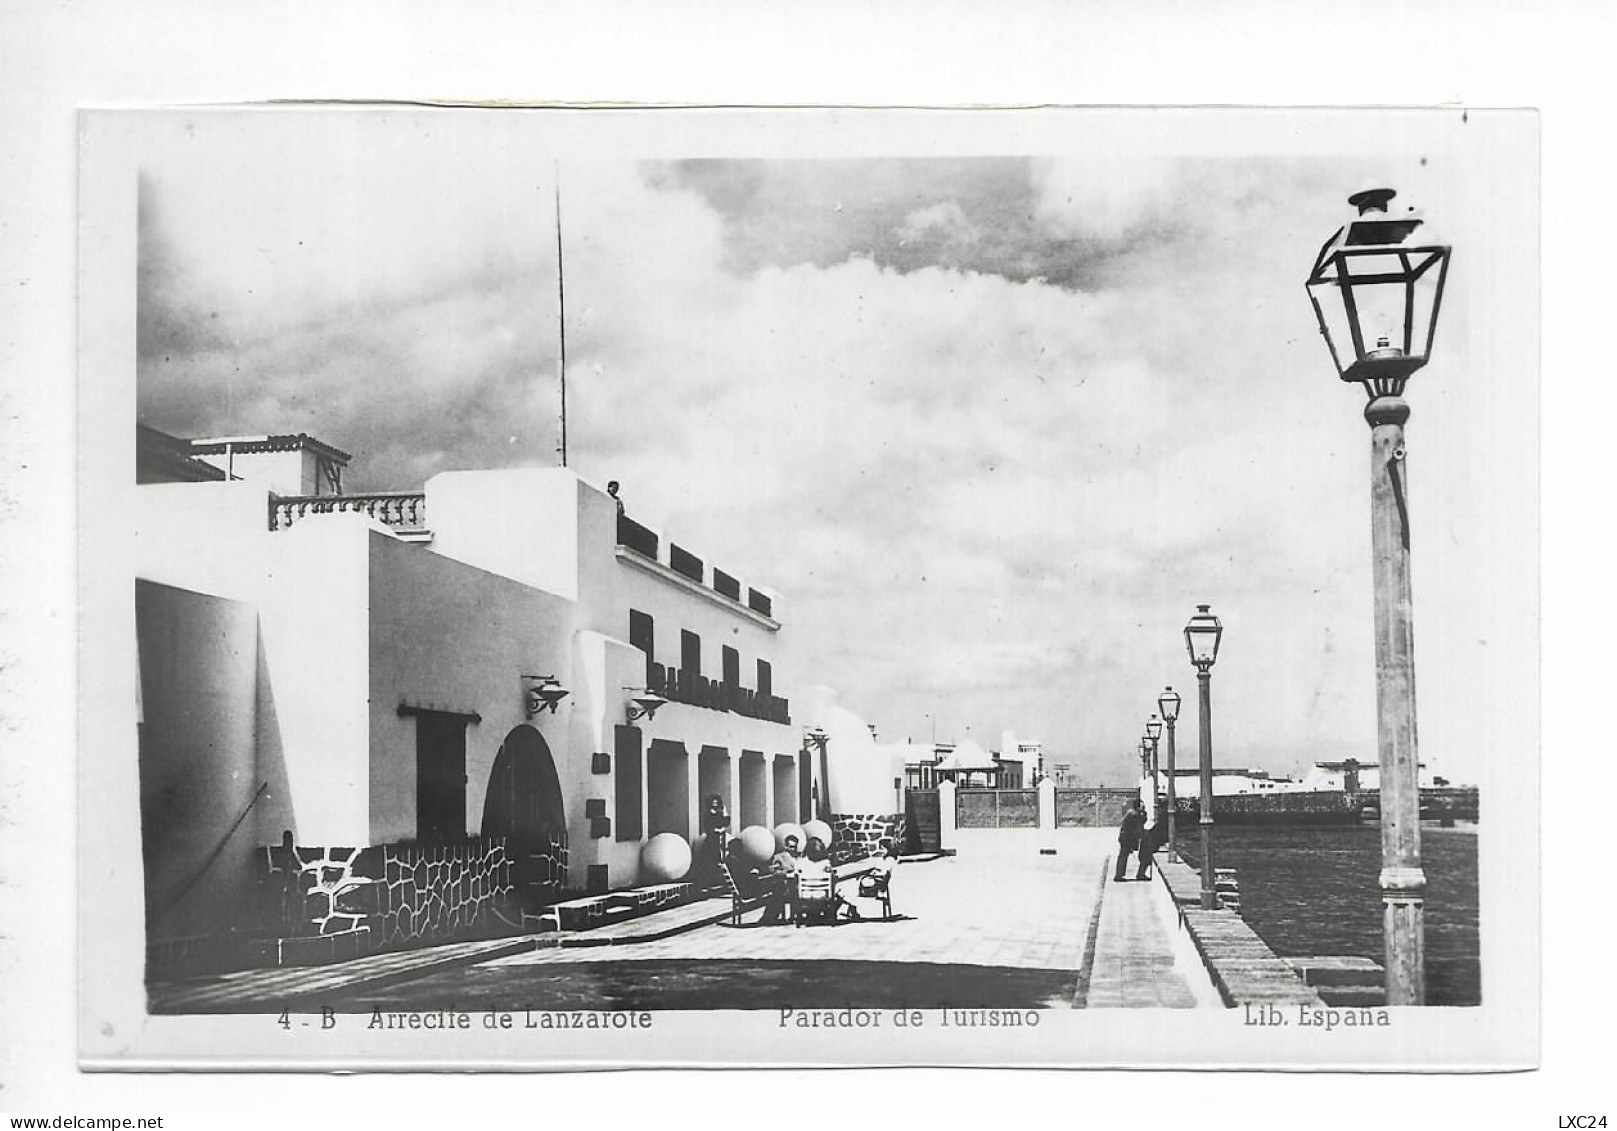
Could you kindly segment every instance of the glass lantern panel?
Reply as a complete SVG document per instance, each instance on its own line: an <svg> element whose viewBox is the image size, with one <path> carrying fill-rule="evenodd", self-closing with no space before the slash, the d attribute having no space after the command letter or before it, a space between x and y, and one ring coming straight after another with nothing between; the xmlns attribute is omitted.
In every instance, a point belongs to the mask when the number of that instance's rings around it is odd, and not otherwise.
<svg viewBox="0 0 1617 1131"><path fill-rule="evenodd" d="M1340 375L1356 361L1354 340L1343 289L1333 279L1309 284L1309 290L1326 344Z"/></svg>
<svg viewBox="0 0 1617 1131"><path fill-rule="evenodd" d="M1341 256L1340 261L1344 282L1345 297L1350 302L1350 315L1356 322L1359 332L1359 358L1363 357L1379 349L1394 348L1407 355L1413 345L1411 330L1408 288L1411 273L1407 254L1389 251Z"/></svg>
<svg viewBox="0 0 1617 1131"><path fill-rule="evenodd" d="M1406 355L1410 353L1411 342L1407 286L1401 282L1363 283L1349 287L1353 313L1359 332L1358 356L1360 360L1380 350L1395 349Z"/></svg>
<svg viewBox="0 0 1617 1131"><path fill-rule="evenodd" d="M1447 249L1436 249L1411 256L1419 273L1412 282L1410 298L1412 333L1411 354L1424 359L1429 358L1438 316L1447 262Z"/></svg>

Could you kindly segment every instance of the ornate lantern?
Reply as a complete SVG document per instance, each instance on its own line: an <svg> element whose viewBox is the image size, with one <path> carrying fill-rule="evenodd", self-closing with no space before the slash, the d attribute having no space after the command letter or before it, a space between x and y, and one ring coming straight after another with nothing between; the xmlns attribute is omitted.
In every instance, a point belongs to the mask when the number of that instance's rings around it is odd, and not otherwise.
<svg viewBox="0 0 1617 1131"><path fill-rule="evenodd" d="M1196 614L1192 616L1184 631L1185 638L1191 662L1200 671L1208 671L1216 661L1222 633L1222 625L1218 618L1210 613L1210 605L1198 605Z"/></svg>
<svg viewBox="0 0 1617 1131"><path fill-rule="evenodd" d="M1349 197L1359 215L1324 243L1306 284L1316 316L1341 380L1363 383L1370 398L1401 395L1408 376L1427 363L1436 326L1451 248L1439 245L1418 245L1411 238L1424 221L1411 209L1396 215L1388 210L1396 191L1377 187Z"/></svg>
<svg viewBox="0 0 1617 1131"><path fill-rule="evenodd" d="M1158 699L1160 716L1169 723L1176 722L1182 700L1178 693L1169 685Z"/></svg>

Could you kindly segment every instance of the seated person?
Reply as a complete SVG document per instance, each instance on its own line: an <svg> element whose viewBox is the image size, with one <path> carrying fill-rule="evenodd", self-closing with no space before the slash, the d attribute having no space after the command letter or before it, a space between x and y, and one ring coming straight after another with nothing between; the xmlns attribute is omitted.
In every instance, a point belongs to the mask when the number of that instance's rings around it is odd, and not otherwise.
<svg viewBox="0 0 1617 1131"><path fill-rule="evenodd" d="M731 839L728 843L724 858L724 862L739 895L746 899L752 899L767 893L767 891L778 885L778 878L772 873L767 876L745 856L742 842L738 839Z"/></svg>
<svg viewBox="0 0 1617 1131"><path fill-rule="evenodd" d="M782 848L776 852L770 863L769 878L777 885L761 923L782 923L787 915L793 902L795 891L795 878L802 862L799 852L799 839L789 834L784 840Z"/></svg>
<svg viewBox="0 0 1617 1131"><path fill-rule="evenodd" d="M812 837L808 841L804 856L798 863L797 873L817 876L831 876L831 868L828 850L822 840Z"/></svg>
<svg viewBox="0 0 1617 1131"><path fill-rule="evenodd" d="M817 838L809 838L803 858L798 861L797 872L800 891L803 878L822 879L827 896L827 906L830 906L829 898L834 891L834 875L829 859L829 854L824 842Z"/></svg>
<svg viewBox="0 0 1617 1131"><path fill-rule="evenodd" d="M899 850L893 839L885 837L878 843L878 854L874 857L870 870L859 878L859 894L864 895L879 894L888 883L892 873L898 862Z"/></svg>
<svg viewBox="0 0 1617 1131"><path fill-rule="evenodd" d="M774 874L790 877L796 875L801 862L801 857L798 838L793 835L787 835L783 843L783 847L774 854L769 867Z"/></svg>
<svg viewBox="0 0 1617 1131"><path fill-rule="evenodd" d="M779 922L783 919L787 878L773 871L765 873L746 859L740 839L731 839L728 844L724 861L739 896L745 900L764 900L765 913L760 922Z"/></svg>
<svg viewBox="0 0 1617 1131"><path fill-rule="evenodd" d="M857 891L859 897L879 899L889 884L892 872L898 862L899 850L893 838L883 837L878 844L878 853L870 859L868 870L858 878ZM860 919L860 913L855 904L848 902L849 919Z"/></svg>

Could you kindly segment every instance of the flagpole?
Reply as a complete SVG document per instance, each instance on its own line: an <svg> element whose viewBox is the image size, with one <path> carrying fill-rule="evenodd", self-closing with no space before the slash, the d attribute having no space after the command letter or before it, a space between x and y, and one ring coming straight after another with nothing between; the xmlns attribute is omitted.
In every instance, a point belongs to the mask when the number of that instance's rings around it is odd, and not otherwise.
<svg viewBox="0 0 1617 1131"><path fill-rule="evenodd" d="M560 463L562 467L568 466L566 361L565 338L565 301L559 163L556 167L555 190L558 318L558 381L560 393L560 436L559 445Z"/></svg>

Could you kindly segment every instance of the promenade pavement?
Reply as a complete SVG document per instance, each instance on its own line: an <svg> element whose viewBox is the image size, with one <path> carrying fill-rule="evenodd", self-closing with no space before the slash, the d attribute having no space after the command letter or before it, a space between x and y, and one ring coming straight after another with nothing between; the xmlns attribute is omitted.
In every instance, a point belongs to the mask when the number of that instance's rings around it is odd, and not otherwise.
<svg viewBox="0 0 1617 1131"><path fill-rule="evenodd" d="M541 950L497 959L486 965L507 967L537 964L663 959L836 960L939 963L1078 971L1082 967L1089 926L1100 890L1100 875L1106 855L1105 842L1087 838L1063 855L1039 856L1035 848L1019 853L981 852L899 865L891 884L894 921L864 920L827 926L756 926L760 912L748 912L740 929L720 923L659 940L622 947ZM866 904L866 913L879 914L873 905Z"/></svg>
<svg viewBox="0 0 1617 1131"><path fill-rule="evenodd" d="M436 977L455 970L521 977L523 969L577 968L582 972L595 963L737 961L763 963L831 962L920 964L1071 973L1074 1007L1186 1007L1196 1003L1174 967L1169 940L1152 901L1157 882L1110 883L1116 833L1105 829L1060 830L1056 855L1041 855L1031 833L980 830L963 837L959 856L902 863L892 879L893 920L866 919L829 926L755 925L760 912L748 912L740 928L728 924L728 900L706 900L596 931L572 935L562 947L554 935L537 935L379 955L325 967L246 971L153 990L160 1012L219 1012L278 1009L294 1002L392 985L394 998L406 997L417 980L425 994ZM866 914L879 914L878 906L866 904Z"/></svg>
<svg viewBox="0 0 1617 1131"><path fill-rule="evenodd" d="M1106 893L1102 902L1084 1005L1090 1008L1188 1008L1197 1005L1193 992L1175 968L1171 941L1152 902L1164 894L1156 889L1163 879L1155 878L1144 882L1133 880L1134 867L1126 869L1130 879L1117 883L1108 878Z"/></svg>

